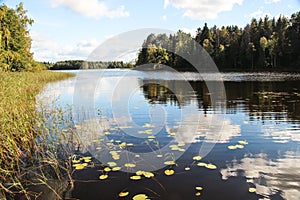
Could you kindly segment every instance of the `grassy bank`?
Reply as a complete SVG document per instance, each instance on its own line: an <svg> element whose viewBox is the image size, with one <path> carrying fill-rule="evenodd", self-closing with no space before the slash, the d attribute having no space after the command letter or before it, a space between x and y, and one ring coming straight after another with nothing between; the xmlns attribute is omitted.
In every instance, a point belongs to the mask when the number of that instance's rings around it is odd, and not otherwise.
<svg viewBox="0 0 300 200"><path fill-rule="evenodd" d="M32 156L37 151L36 146L36 141L35 139L38 133L36 129L34 129L37 117L36 104L36 96L48 82L56 81L68 78L73 76L72 74L51 72L50 71L34 72L0 73L0 95L1 99L0 104L0 180L0 193L4 191L9 194L12 188L17 188L18 191L26 190L20 183L20 179L23 173L22 169L28 166Z"/></svg>

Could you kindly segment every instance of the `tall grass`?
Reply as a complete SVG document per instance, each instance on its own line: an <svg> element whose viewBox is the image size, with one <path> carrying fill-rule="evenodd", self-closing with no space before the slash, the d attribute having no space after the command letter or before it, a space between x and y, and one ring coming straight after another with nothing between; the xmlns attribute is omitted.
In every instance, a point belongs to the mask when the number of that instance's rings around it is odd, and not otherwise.
<svg viewBox="0 0 300 200"><path fill-rule="evenodd" d="M59 73L47 71L40 72L0 73L0 156L0 199L3 193L14 195L16 193L26 194L27 190L23 183L25 178L28 174L25 169L35 166L35 169L31 168L31 172L36 172L40 171L35 164L38 152L43 152L43 148L37 141L37 137L41 137L43 133L43 123L40 118L36 108L36 96L48 82L62 80L73 76L72 74L64 73ZM44 158L41 153L39 155L41 159L50 158L46 161L54 166L59 165L54 155L46 150L47 154ZM42 182L45 176L44 175L39 177ZM59 168L53 167L54 171ZM42 126L37 126L38 123Z"/></svg>

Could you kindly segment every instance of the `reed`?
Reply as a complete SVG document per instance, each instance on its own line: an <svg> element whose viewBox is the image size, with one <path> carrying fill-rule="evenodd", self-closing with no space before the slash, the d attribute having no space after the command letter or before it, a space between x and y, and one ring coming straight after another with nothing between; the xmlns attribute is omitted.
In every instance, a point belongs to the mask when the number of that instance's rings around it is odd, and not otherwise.
<svg viewBox="0 0 300 200"><path fill-rule="evenodd" d="M40 177L41 181L45 181L45 175L39 170L40 164L36 165L37 156L42 159L47 163L51 165L54 171L58 169L59 161L57 161L55 153L45 150L49 147L41 144L41 140L38 141L37 138L45 138L49 131L45 131L43 119L37 111L36 96L43 88L47 83L64 79L74 76L73 74L52 72L48 71L43 71L39 72L19 72L9 73L0 72L0 152L0 199L3 193L14 195L16 193L27 196L27 189L24 185L24 178L29 175L27 169L36 174L42 174Z"/></svg>

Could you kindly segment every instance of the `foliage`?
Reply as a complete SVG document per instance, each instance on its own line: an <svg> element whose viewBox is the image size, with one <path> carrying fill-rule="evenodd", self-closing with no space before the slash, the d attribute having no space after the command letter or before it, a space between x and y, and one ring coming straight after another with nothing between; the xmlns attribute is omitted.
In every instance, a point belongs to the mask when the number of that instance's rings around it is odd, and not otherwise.
<svg viewBox="0 0 300 200"><path fill-rule="evenodd" d="M43 87L47 82L59 80L73 76L74 75L63 73L55 73L47 71L43 71L41 72L22 72L18 73L6 72L0 72L0 93L2 98L0 102L0 177L1 181L0 186L0 195L3 190L10 194L13 190L25 193L26 191L22 184L24 180L25 172L30 166L34 166L36 156L47 156L41 152L43 152L43 148L37 143L36 138L37 136L42 137L45 132L44 127L38 125L43 124L38 117L38 114L36 108L36 95ZM50 160L53 166L58 161L51 158ZM38 160L47 160L45 157Z"/></svg>
<svg viewBox="0 0 300 200"><path fill-rule="evenodd" d="M32 25L33 20L27 17L26 13L27 11L23 9L23 5L21 2L16 9L9 8L5 5L0 5L0 71L35 71L40 70L41 66L33 60L33 56L30 52L31 44L31 39L28 30L28 26Z"/></svg>
<svg viewBox="0 0 300 200"><path fill-rule="evenodd" d="M102 62L104 61L91 61L75 60L69 60L65 61L59 61L52 65L49 69L54 70L68 70L87 69L104 69L109 68L107 69L118 68L132 68L132 64L130 63L125 63L122 61Z"/></svg>
<svg viewBox="0 0 300 200"><path fill-rule="evenodd" d="M208 28L206 22L203 28L198 28L194 39L189 34L179 31L175 34L168 36L164 34L155 35L153 34L149 35L143 44L138 56L137 65L141 65L147 63L166 64L180 71L193 70L193 67L184 59L178 55L186 54L188 56L199 56L194 44L191 40L193 39L207 51L221 71L235 70L240 71L262 70L291 71L300 71L300 12L291 15L290 21L286 16L280 16L277 20L268 18L268 15L263 19L252 19L250 24L247 24L243 29L236 26L223 26L220 28L216 27ZM162 57L163 48L170 50L165 52Z"/></svg>

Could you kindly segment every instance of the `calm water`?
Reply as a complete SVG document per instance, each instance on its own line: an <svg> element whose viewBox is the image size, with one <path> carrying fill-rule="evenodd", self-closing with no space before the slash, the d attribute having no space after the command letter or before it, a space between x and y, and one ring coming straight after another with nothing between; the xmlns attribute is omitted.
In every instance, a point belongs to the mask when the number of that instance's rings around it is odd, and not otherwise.
<svg viewBox="0 0 300 200"><path fill-rule="evenodd" d="M84 199L119 199L118 194L122 191L128 191L129 195L122 199L130 199L137 194L145 194L151 199L279 199L300 200L300 81L300 76L291 74L246 74L234 73L217 75L209 74L201 76L191 73L176 74L169 72L141 72L126 70L94 70L90 71L77 71L77 77L68 80L50 84L38 98L48 105L56 98L55 105L72 105L73 109L74 124L83 145L81 151L90 154L94 157L88 167L82 170L76 170L73 175L75 186L71 193L73 198ZM136 181L129 179L137 170L152 171L155 176L149 179L144 177ZM113 162L122 169L116 172L103 172L104 168L109 162ZM200 197L196 197L196 185L203 188ZM168 176L163 173L167 169L175 171L174 175ZM99 176L108 173L108 179L100 181ZM201 165L211 164L217 167L215 170ZM171 165L165 161L174 161L176 165ZM255 188L255 192L249 192L249 188ZM200 161L193 157L201 155ZM125 163L135 164L131 167Z"/></svg>

